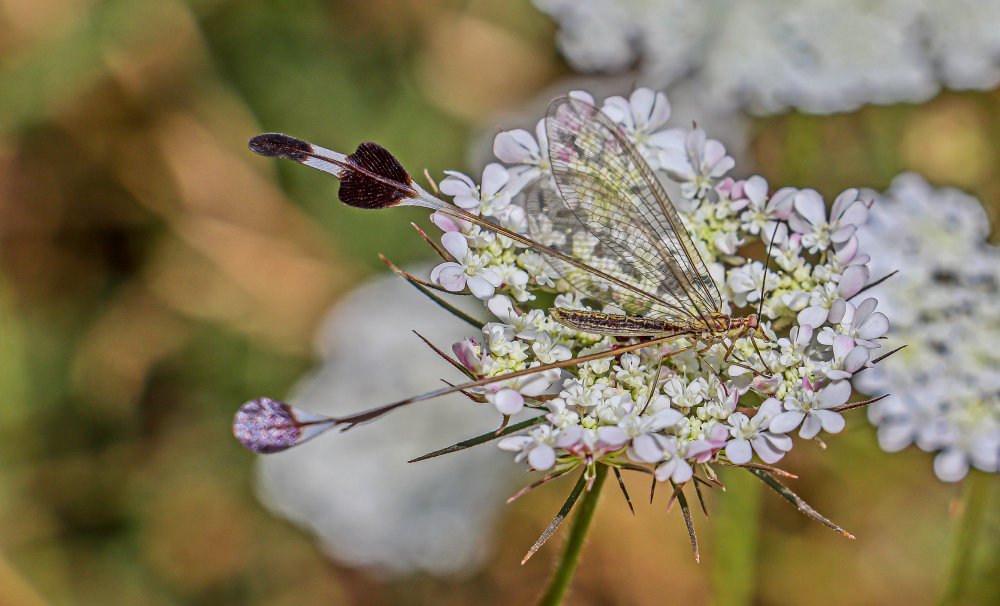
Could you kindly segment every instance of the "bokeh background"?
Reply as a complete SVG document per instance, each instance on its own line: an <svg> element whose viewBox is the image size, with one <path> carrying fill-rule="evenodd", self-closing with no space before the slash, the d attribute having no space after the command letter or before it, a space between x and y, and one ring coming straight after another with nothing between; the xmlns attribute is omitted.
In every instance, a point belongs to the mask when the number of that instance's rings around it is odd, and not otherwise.
<svg viewBox="0 0 1000 606"><path fill-rule="evenodd" d="M368 214L339 205L332 177L255 157L245 149L248 136L264 130L286 131L344 151L369 138L393 150L413 172L465 169L475 174L487 136L517 112L562 90L570 71L554 46L555 25L527 1L371 0L364 2L238 2L234 0L0 0L0 604L504 604L529 602L543 585L558 547L552 543L523 568L519 558L558 508L569 485L549 486L503 509L479 569L441 578L421 573L394 575L330 559L310 534L264 509L256 495L255 456L243 450L230 434L231 415L240 402L263 393L281 397L316 361L313 344L326 311L361 282L383 271L379 251L401 264L429 259L427 248L407 225L423 213ZM605 496L574 587L574 604L704 603L726 569L713 561L712 535L759 533L753 602L768 604L933 604L947 571L961 487L939 482L924 453L885 455L860 411L826 451L803 446L787 460L797 492L860 538L851 543L802 517L777 497L735 487L712 507L762 508L760 524L720 528L697 516L705 543L702 564L693 563L679 513L640 503L634 518L616 493ZM935 183L959 186L982 200L995 226L1000 219L1000 92L942 93L921 105L872 106L832 117L790 113L751 121L741 175L756 171L775 185L813 186L829 197L852 185L883 190L898 172L916 169ZM983 569L971 594L977 603L999 603L998 570ZM426 451L470 435L438 431L422 443ZM986 528L980 550L997 550L999 527ZM370 372L390 383L398 369L386 365ZM351 460L328 460L326 464L351 475Z"/></svg>

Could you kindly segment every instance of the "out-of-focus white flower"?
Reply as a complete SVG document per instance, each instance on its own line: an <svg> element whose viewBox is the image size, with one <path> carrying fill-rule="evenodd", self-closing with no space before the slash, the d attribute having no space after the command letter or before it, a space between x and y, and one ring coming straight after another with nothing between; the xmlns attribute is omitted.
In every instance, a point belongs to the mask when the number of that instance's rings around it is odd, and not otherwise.
<svg viewBox="0 0 1000 606"><path fill-rule="evenodd" d="M657 88L667 88L676 83L693 83L700 98L732 110L745 108L754 113L772 113L792 108L821 113L852 110L863 104L922 101L943 87L958 89L990 89L1000 82L1000 4L995 0L962 0L955 2L916 0L871 3L864 0L806 0L794 3L777 3L767 0L722 1L650 0L639 2L611 0L535 0L535 4L559 25L557 43L571 65L579 71L607 73L632 69L637 64L642 83Z"/></svg>
<svg viewBox="0 0 1000 606"><path fill-rule="evenodd" d="M316 440L295 449L259 459L258 490L266 506L312 531L331 555L351 565L374 568L383 573L400 574L424 573L449 574L476 569L489 554L490 533L504 499L520 480L505 455L488 446L470 450L462 457L442 457L414 464L406 462L413 457L456 441L456 437L482 434L482 409L459 394L419 410L405 411L379 422L383 431L348 432L331 439ZM297 385L290 400L295 405L331 415L355 411L360 403L396 399L427 388L435 378L456 376L417 338L400 338L414 328L441 344L457 340L465 333L461 323L429 306L421 295L401 279L391 276L376 279L352 292L334 307L317 338L321 364ZM349 469L336 463L350 461Z"/></svg>
<svg viewBox="0 0 1000 606"><path fill-rule="evenodd" d="M889 190L873 206L869 223L857 232L862 246L872 253L872 267L876 278L897 269L902 271L870 291L894 319L893 340L909 346L858 377L858 388L873 395L892 394L869 409L869 418L877 427L881 448L893 452L913 444L925 451L936 453L933 470L944 482L961 480L971 466L987 472L1000 472L1000 350L996 345L1000 338L1000 251L986 241L990 225L979 201L952 188L933 188L920 176L908 172L894 179Z"/></svg>

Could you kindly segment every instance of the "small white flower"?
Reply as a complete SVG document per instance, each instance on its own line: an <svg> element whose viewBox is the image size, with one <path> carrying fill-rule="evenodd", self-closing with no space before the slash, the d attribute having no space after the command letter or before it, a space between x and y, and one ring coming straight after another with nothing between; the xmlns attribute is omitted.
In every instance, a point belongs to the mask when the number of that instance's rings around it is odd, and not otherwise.
<svg viewBox="0 0 1000 606"><path fill-rule="evenodd" d="M875 311L878 301L874 298L868 298L856 307L851 303L841 298L834 302L829 314L828 321L835 325L834 329L826 326L816 339L825 345L832 345L835 338L838 334L845 335L852 338L855 343L870 348L879 348L876 340L884 336L889 330L889 320L883 313Z"/></svg>
<svg viewBox="0 0 1000 606"><path fill-rule="evenodd" d="M500 440L497 445L501 449L518 453L514 461L519 462L526 459L533 469L543 471L549 469L555 464L556 458L554 447L561 432L548 425L544 424L531 430L528 435L507 436Z"/></svg>
<svg viewBox="0 0 1000 606"><path fill-rule="evenodd" d="M442 237L442 245L456 261L439 264L432 270L431 281L452 292L459 292L468 287L474 296L481 299L492 297L496 288L502 284L502 280L495 270L488 266L491 260L488 255L480 255L472 252L465 236L457 232L447 232Z"/></svg>
<svg viewBox="0 0 1000 606"><path fill-rule="evenodd" d="M788 338L782 338L778 340L778 344L781 350L779 361L783 367L791 367L799 365L807 355L806 350L811 342L814 331L813 327L807 324L793 327L790 331Z"/></svg>
<svg viewBox="0 0 1000 606"><path fill-rule="evenodd" d="M605 386L600 384L596 384L588 386L581 384L578 380L568 379L564 384L564 389L559 395L568 405L584 410L591 409L602 403L604 398L603 393Z"/></svg>
<svg viewBox="0 0 1000 606"><path fill-rule="evenodd" d="M515 311L510 298L504 295L495 295L488 301L487 306L494 315L504 323L512 327L514 336L528 340L532 340L538 337L546 320L544 313L540 310L531 310L525 314L519 314Z"/></svg>
<svg viewBox="0 0 1000 606"><path fill-rule="evenodd" d="M761 291L764 284L764 264L758 261L753 261L731 270L728 275L726 285L733 294L733 301L737 307L743 307L760 301ZM779 281L779 276L770 270L767 275L767 283L764 287L765 292L777 288Z"/></svg>
<svg viewBox="0 0 1000 606"><path fill-rule="evenodd" d="M774 235L774 241L779 244L785 241L788 235L788 230L785 224L776 222L787 220L791 214L794 197L797 191L792 188L783 188L768 197L768 182L762 177L754 175L741 184L737 183L731 194L738 202L733 205L738 210L746 209L740 214L741 227L752 235L762 235L765 242L769 243Z"/></svg>
<svg viewBox="0 0 1000 606"><path fill-rule="evenodd" d="M817 391L808 386L799 390L795 396L784 400L784 411L770 421L770 431L782 434L790 432L801 424L800 437L810 439L816 436L821 430L831 433L839 433L845 427L845 421L841 413L831 410L846 403L852 393L851 384L847 381L836 381Z"/></svg>
<svg viewBox="0 0 1000 606"><path fill-rule="evenodd" d="M548 364L568 360L572 358L572 353L569 348L555 341L552 336L546 333L541 333L531 345L533 353L538 360L544 364Z"/></svg>
<svg viewBox="0 0 1000 606"><path fill-rule="evenodd" d="M827 220L825 204L821 196L815 190L807 189L795 193L793 205L794 211L789 218L789 225L792 230L802 235L802 244L813 253L829 248L831 244L841 245L847 242L854 235L858 226L866 221L868 209L866 204L858 198L858 190L849 189L841 193L836 199L832 207L829 221Z"/></svg>
<svg viewBox="0 0 1000 606"><path fill-rule="evenodd" d="M659 168L659 152L670 145L670 137L667 132L658 130L670 119L671 107L665 95L661 92L655 92L648 88L637 88L627 100L620 96L613 96L605 99L602 110L607 116L620 125L654 170Z"/></svg>
<svg viewBox="0 0 1000 606"><path fill-rule="evenodd" d="M501 216L508 208L514 195L520 191L524 184L523 180L519 178L514 179L505 167L497 163L491 163L485 167L482 177L481 185L477 186L473 180L464 174L454 171L446 171L447 177L440 184L441 192L452 197L456 205L475 214L482 214L486 216Z"/></svg>
<svg viewBox="0 0 1000 606"><path fill-rule="evenodd" d="M673 377L664 384L663 391L666 396L670 398L674 407L691 409L700 404L706 399L708 389L708 385L706 380L700 377L690 382L683 380L679 377Z"/></svg>
<svg viewBox="0 0 1000 606"><path fill-rule="evenodd" d="M503 381L486 386L485 398L502 414L508 416L516 414L523 409L526 397L535 397L544 394L558 378L559 370L550 370Z"/></svg>
<svg viewBox="0 0 1000 606"><path fill-rule="evenodd" d="M507 168L512 177L525 184L535 181L541 175L550 171L544 119L537 123L535 130L536 136L523 129L517 129L498 133L494 140L493 150L496 157L501 161L512 166Z"/></svg>
<svg viewBox="0 0 1000 606"><path fill-rule="evenodd" d="M782 410L781 403L776 398L770 398L762 404L753 417L748 417L740 412L733 413L728 420L729 431L732 438L726 445L725 452L730 461L736 464L743 464L749 462L752 456L751 449L766 463L773 464L782 458L792 447L792 439L780 432L768 431L772 421Z"/></svg>
<svg viewBox="0 0 1000 606"><path fill-rule="evenodd" d="M632 441L632 455L637 460L649 463L659 463L654 472L654 477L659 481L670 481L679 484L689 481L693 474L693 469L687 459L693 459L705 453L713 450L714 446L706 440L698 440L694 442L682 442L675 436L652 433L640 435Z"/></svg>
<svg viewBox="0 0 1000 606"><path fill-rule="evenodd" d="M828 321L834 306L842 305L845 300L854 296L867 284L870 274L868 267L864 265L856 265L846 268L835 286L832 282L827 282L819 286L810 293L809 306L798 313L797 320L799 324L807 324L818 328ZM824 266L817 266L817 271Z"/></svg>
<svg viewBox="0 0 1000 606"><path fill-rule="evenodd" d="M866 366L871 356L869 347L859 344L851 337L844 335L839 335L834 338L832 345L833 358L824 370L825 375L832 381L848 379L860 370Z"/></svg>
<svg viewBox="0 0 1000 606"><path fill-rule="evenodd" d="M721 142L713 139L707 139L705 132L698 127L689 131L682 129L673 129L666 131L660 139L662 149L659 155L659 163L670 176L681 183L681 191L686 198L693 199L699 198L714 187L735 165L734 159L726 154L725 148Z"/></svg>

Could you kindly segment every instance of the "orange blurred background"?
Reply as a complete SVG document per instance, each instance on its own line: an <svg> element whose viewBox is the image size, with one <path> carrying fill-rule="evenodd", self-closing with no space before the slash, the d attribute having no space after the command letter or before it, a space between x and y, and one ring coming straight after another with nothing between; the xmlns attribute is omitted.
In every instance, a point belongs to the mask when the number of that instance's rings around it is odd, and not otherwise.
<svg viewBox="0 0 1000 606"><path fill-rule="evenodd" d="M570 485L556 482L506 508L493 534L499 537L482 570L452 578L389 577L329 560L308 533L270 514L254 498L254 456L232 439L228 423L238 403L261 394L283 395L313 363L313 338L327 309L380 266L379 251L402 264L430 257L407 223L427 220L422 213L365 214L338 204L334 178L255 157L246 148L246 138L260 131L285 131L343 151L371 138L393 150L412 171L475 170L469 145L505 116L563 83L570 73L553 46L554 26L526 0L507 2L432 0L270 3L227 0L0 0L0 604L506 604L530 602L542 587L559 547L554 541L522 568L520 558L561 504ZM570 598L572 604L705 603L727 571L713 562L713 533L759 533L753 602L765 604L926 604L935 601L946 571L960 488L936 481L926 453L882 454L861 411L825 451L806 444L787 459L796 491L859 538L849 542L801 516L784 502L734 478L728 494L711 496L710 507L762 509L759 526L729 528L695 516L705 542L701 565L693 562L679 513L639 501L634 518L618 494L605 495ZM960 186L983 200L994 223L1000 219L1000 92L943 94L925 105L876 107L830 117L791 114L753 121L749 160L737 171L762 173L773 186L811 186L828 196L853 185L882 189L902 170L917 170L935 182ZM996 604L1000 591L985 572L977 599ZM1000 520L981 545L997 550ZM648 487L636 482L631 494L644 495Z"/></svg>

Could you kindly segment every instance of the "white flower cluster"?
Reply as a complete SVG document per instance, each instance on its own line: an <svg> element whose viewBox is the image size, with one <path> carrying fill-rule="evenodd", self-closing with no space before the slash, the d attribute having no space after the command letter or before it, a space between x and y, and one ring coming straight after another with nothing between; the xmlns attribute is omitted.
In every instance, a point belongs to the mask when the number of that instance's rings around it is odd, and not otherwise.
<svg viewBox="0 0 1000 606"><path fill-rule="evenodd" d="M1000 316L1000 250L986 242L990 225L979 201L955 189L934 189L917 174L898 175L872 214L871 221L858 234L866 249L877 253L873 266L880 275L899 268L900 274L873 289L894 317L894 336L909 346L859 379L858 388L871 394L893 394L869 408L869 418L878 428L879 443L886 451L897 451L913 444L928 452L937 452L933 470L944 481L960 481L972 466L987 472L1000 472Z"/></svg>
<svg viewBox="0 0 1000 606"><path fill-rule="evenodd" d="M723 146L699 128L665 128L671 110L665 95L639 88L629 98L609 97L600 106L636 146L659 177L678 185L684 199L677 201L682 217L719 287L725 313L745 315L762 309L761 328L767 340L740 338L736 342L700 343L682 337L663 345L488 385L478 395L507 417L530 407L544 412L526 433L506 437L498 444L537 470L560 470L601 461L614 465L651 465L658 480L685 483L699 465L711 476L710 463L748 464L755 455L767 465L776 462L793 447L790 431L808 439L841 431L846 423L839 411L852 394L850 378L868 365L889 325L874 298L852 301L869 281L869 257L861 252L855 230L868 218L869 206L852 188L839 195L829 211L817 191L785 188L772 193L762 176L737 181L727 175L735 165ZM454 344L453 352L472 377L490 377L605 350L625 343L621 339L577 332L552 320L541 300L566 308L585 308L585 304L541 255L511 240L439 212L432 219L445 232L441 242L452 258L433 269L431 280L448 291L470 293L483 300L496 320L484 325L481 336ZM460 206L523 233L528 231L523 201L526 189L540 179L551 179L543 122L533 135L523 129L498 133L493 151L501 163L487 165L480 185L461 173L449 173L440 188ZM774 254L766 276L762 256L770 244ZM577 91L570 95L594 103L588 94ZM544 227L540 225L533 235L544 240Z"/></svg>
<svg viewBox="0 0 1000 606"><path fill-rule="evenodd" d="M851 110L862 104L927 100L942 86L955 89L989 89L1000 83L1000 0L960 0L946 3L938 0L808 0L797 2L776 2L769 0L534 0L537 7L558 22L558 45L574 69L587 72L617 72L637 64L643 82L661 88L683 81L693 83L702 98L726 105L730 110L745 107L755 113L771 113L794 107L819 113Z"/></svg>

